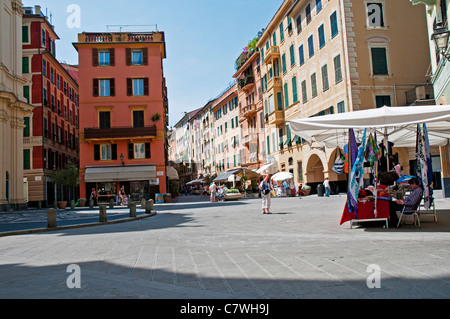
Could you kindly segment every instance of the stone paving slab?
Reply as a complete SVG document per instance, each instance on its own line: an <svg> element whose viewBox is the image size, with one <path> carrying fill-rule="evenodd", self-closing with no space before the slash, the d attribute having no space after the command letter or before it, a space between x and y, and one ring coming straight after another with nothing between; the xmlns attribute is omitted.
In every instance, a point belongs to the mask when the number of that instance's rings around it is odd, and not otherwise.
<svg viewBox="0 0 450 319"><path fill-rule="evenodd" d="M233 202L211 203L204 197L180 197L177 202L155 205L158 214L148 218L117 224L56 230L51 232L0 237L0 298L69 298L90 299L95 298L118 299L128 298L199 299L347 299L410 299L414 298L447 299L450 295L450 199L437 199L438 224L424 218L421 229L413 225L404 225L399 229L375 227L368 225L350 228L349 223L339 224L345 201L345 196L289 198L272 198L272 215L262 215L260 199L241 199ZM67 267L73 263L80 267L81 288L68 289L66 282L68 276ZM380 271L380 288L368 288L367 281L372 272L368 271L369 265L377 265Z"/></svg>

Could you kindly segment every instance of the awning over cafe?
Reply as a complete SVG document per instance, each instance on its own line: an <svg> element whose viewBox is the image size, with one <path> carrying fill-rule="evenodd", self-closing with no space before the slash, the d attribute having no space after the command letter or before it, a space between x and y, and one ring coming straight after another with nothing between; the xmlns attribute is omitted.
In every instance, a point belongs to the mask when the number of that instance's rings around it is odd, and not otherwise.
<svg viewBox="0 0 450 319"><path fill-rule="evenodd" d="M151 164L149 165L138 165L116 166L88 167L86 167L85 176L85 182L108 182L131 181L156 181L156 164Z"/></svg>
<svg viewBox="0 0 450 319"><path fill-rule="evenodd" d="M167 166L166 169L166 173L169 180L179 180L179 175L177 171L174 167L170 166Z"/></svg>

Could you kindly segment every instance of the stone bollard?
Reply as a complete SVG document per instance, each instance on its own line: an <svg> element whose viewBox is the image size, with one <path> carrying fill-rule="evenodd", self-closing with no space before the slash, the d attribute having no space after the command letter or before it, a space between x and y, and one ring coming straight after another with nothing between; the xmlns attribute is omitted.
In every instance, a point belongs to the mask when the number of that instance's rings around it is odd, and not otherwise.
<svg viewBox="0 0 450 319"><path fill-rule="evenodd" d="M110 208L114 208L114 199L110 199L109 206L110 204Z"/></svg>
<svg viewBox="0 0 450 319"><path fill-rule="evenodd" d="M147 214L151 214L151 213L153 209L153 203L154 203L153 199L149 199L146 203L145 209L145 213Z"/></svg>
<svg viewBox="0 0 450 319"><path fill-rule="evenodd" d="M94 200L90 199L89 202L89 207L90 209L94 208Z"/></svg>
<svg viewBox="0 0 450 319"><path fill-rule="evenodd" d="M140 204L142 209L145 209L146 205L146 201L143 197L141 200L141 204Z"/></svg>
<svg viewBox="0 0 450 319"><path fill-rule="evenodd" d="M57 203L57 201L54 201L53 204L54 209L57 209L58 208Z"/></svg>
<svg viewBox="0 0 450 319"><path fill-rule="evenodd" d="M75 200L71 200L70 205L70 206L72 210L75 209Z"/></svg>
<svg viewBox="0 0 450 319"><path fill-rule="evenodd" d="M55 209L48 209L47 212L47 227L49 228L53 228L57 226L56 223L56 214L57 210Z"/></svg>
<svg viewBox="0 0 450 319"><path fill-rule="evenodd" d="M129 207L130 211L130 217L136 217L136 203L130 203Z"/></svg>
<svg viewBox="0 0 450 319"><path fill-rule="evenodd" d="M99 222L107 222L106 207L105 205L100 205L99 208Z"/></svg>

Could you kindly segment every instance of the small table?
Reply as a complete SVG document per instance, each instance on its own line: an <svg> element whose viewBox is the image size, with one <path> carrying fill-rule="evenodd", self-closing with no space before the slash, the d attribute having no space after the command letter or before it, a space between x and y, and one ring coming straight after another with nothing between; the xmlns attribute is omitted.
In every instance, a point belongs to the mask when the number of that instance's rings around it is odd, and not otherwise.
<svg viewBox="0 0 450 319"><path fill-rule="evenodd" d="M388 228L389 211L389 200L377 200L377 215L375 218L374 209L374 201L366 200L368 201L358 201L358 209L357 218L354 213L349 212L347 201L346 203L340 223L341 224L347 221L350 221L350 226L352 229L353 223L357 223L371 221L385 221L386 225L386 228Z"/></svg>

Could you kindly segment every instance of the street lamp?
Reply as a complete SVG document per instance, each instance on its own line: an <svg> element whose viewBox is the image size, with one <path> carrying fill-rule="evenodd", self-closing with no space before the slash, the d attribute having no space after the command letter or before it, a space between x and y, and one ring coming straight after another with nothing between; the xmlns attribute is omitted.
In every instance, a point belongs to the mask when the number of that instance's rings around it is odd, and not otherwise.
<svg viewBox="0 0 450 319"><path fill-rule="evenodd" d="M120 159L122 163L122 166L124 166L124 156L122 152L120 155Z"/></svg>
<svg viewBox="0 0 450 319"><path fill-rule="evenodd" d="M447 49L450 32L450 31L445 28L444 26L440 25L439 25L431 36L431 38L434 42L436 47L440 52L444 58L446 58L450 63L450 54L447 54L446 51Z"/></svg>

